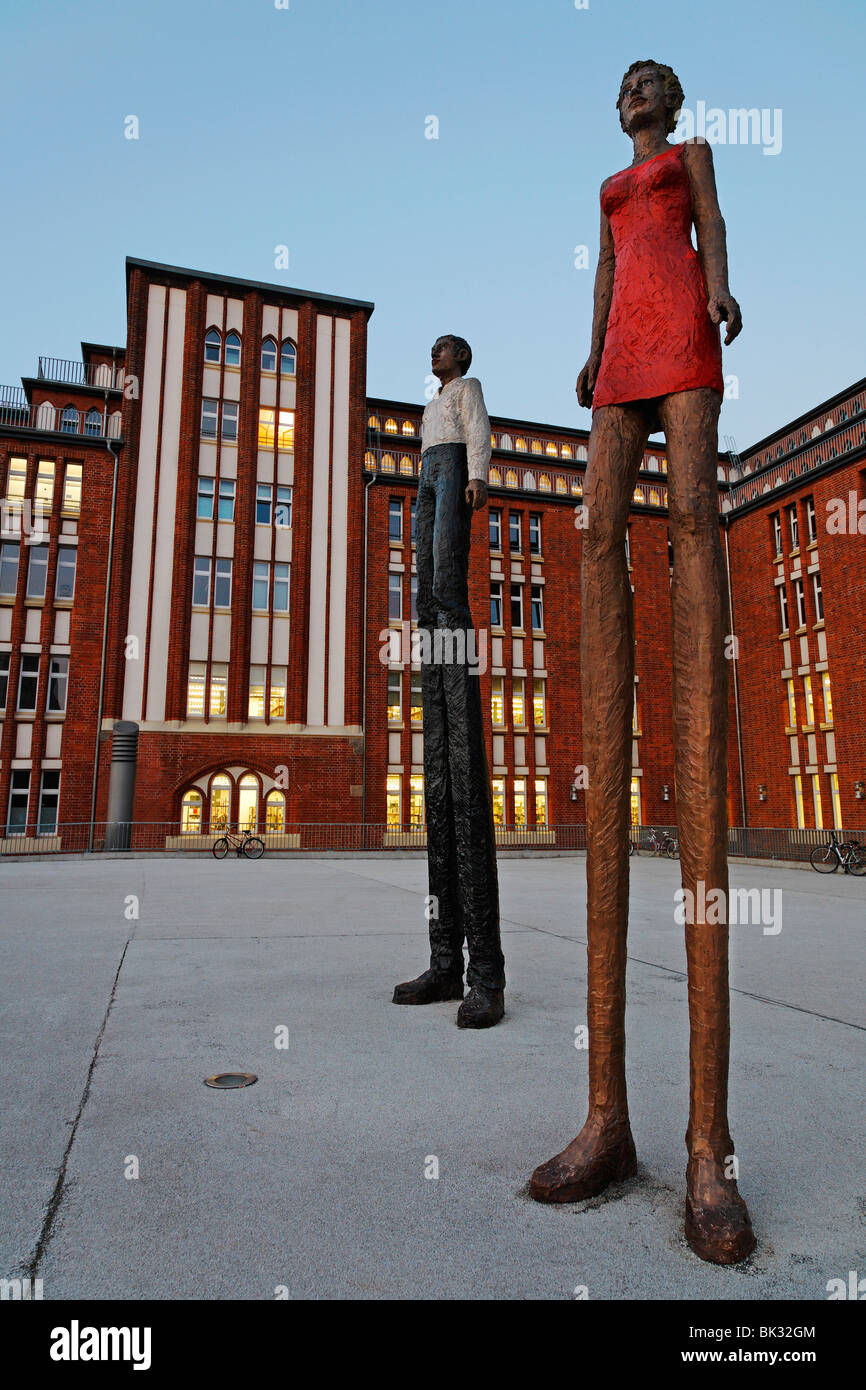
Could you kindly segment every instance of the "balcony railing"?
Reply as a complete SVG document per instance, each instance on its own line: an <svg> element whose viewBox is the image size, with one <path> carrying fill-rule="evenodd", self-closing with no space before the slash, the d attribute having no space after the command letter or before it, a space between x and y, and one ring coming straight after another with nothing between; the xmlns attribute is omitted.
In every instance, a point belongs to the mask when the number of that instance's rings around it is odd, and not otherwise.
<svg viewBox="0 0 866 1390"><path fill-rule="evenodd" d="M840 430L801 449L794 455L763 468L752 476L747 476L732 484L729 494L722 499L722 510L727 511L736 509L795 480L824 465L842 459L866 442L866 434L859 425L860 439L859 445L854 429L847 423ZM748 460L744 466L744 472L750 468Z"/></svg>
<svg viewBox="0 0 866 1390"><path fill-rule="evenodd" d="M0 429L16 428L31 429L47 432L59 432L81 437L91 437L95 439L120 437L122 425L120 409L111 412L94 408L79 410L72 406L56 407L49 402L43 402L37 406L25 403L0 403Z"/></svg>
<svg viewBox="0 0 866 1390"><path fill-rule="evenodd" d="M27 406L27 400L24 388L20 386L0 385L0 405Z"/></svg>
<svg viewBox="0 0 866 1390"><path fill-rule="evenodd" d="M89 364L79 361L43 356L39 356L38 378L46 381L86 386L118 391L123 390L124 380L124 369L122 364Z"/></svg>

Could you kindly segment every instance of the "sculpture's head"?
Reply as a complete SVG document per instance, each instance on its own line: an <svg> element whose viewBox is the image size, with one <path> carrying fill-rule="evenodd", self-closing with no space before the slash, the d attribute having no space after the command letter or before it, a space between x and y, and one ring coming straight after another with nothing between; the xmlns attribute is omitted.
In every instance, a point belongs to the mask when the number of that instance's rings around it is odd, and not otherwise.
<svg viewBox="0 0 866 1390"><path fill-rule="evenodd" d="M449 334L439 337L431 350L431 364L433 373L440 378L445 374L448 379L466 375L471 364L472 358L471 348L466 340L461 337Z"/></svg>
<svg viewBox="0 0 866 1390"><path fill-rule="evenodd" d="M631 64L622 80L617 105L622 129L630 135L638 128L661 123L666 134L672 133L676 125L678 113L684 101L684 94L678 78L669 66L650 60L641 60Z"/></svg>

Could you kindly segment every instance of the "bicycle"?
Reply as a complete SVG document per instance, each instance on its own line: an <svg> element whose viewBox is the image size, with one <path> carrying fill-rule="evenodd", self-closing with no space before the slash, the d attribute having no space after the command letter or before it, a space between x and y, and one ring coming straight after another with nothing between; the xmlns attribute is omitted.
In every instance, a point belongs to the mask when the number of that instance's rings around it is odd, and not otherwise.
<svg viewBox="0 0 866 1390"><path fill-rule="evenodd" d="M860 876L866 873L866 849L855 839L841 843L834 831L825 845L817 845L810 854L810 864L818 873L834 873L841 864L845 872Z"/></svg>
<svg viewBox="0 0 866 1390"><path fill-rule="evenodd" d="M638 845L629 837L629 854L632 855L637 852L649 851L657 856L664 855L671 859L679 859L678 842L667 832L661 835L652 829L649 839Z"/></svg>
<svg viewBox="0 0 866 1390"><path fill-rule="evenodd" d="M217 859L221 859L226 856L230 848L234 848L238 857L244 856L253 860L259 859L265 851L265 844L261 839L253 835L249 828L241 834L236 832L226 831L223 836L217 839L212 847L213 856Z"/></svg>

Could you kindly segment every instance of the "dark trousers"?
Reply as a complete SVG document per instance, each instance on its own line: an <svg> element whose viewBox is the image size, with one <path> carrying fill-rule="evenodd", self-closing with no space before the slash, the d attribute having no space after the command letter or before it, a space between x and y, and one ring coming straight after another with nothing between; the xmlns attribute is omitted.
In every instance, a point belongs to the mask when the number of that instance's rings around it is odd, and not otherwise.
<svg viewBox="0 0 866 1390"><path fill-rule="evenodd" d="M496 989L505 987L504 962L500 940L498 882L490 780L487 762L479 676L467 658L478 661L468 597L468 569L472 511L464 496L468 478L465 445L449 444L431 447L423 453L416 505L417 624L422 633L421 664L425 789L430 907L431 968L445 973L462 974L464 936L469 947L468 983Z"/></svg>

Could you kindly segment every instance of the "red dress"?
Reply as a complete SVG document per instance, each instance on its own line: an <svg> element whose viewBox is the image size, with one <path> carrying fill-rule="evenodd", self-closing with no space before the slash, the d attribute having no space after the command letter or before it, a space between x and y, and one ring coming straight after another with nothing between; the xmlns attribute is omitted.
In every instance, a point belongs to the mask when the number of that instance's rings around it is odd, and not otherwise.
<svg viewBox="0 0 866 1390"><path fill-rule="evenodd" d="M600 369L593 394L593 409L610 404L652 399L688 389L710 387L723 394L720 330L708 316L706 284L702 266L691 242L692 202L683 144L674 145L639 166L616 173L601 193L601 206L610 223L615 249L614 284Z"/></svg>

